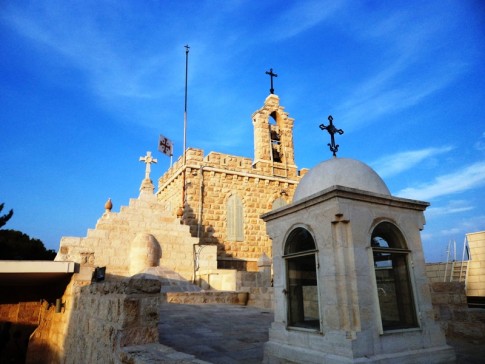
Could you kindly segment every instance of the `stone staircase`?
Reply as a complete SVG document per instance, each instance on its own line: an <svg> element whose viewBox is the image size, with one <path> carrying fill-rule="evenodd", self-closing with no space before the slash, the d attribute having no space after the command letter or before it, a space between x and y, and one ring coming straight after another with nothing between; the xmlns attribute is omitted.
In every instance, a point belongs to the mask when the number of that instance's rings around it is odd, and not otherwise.
<svg viewBox="0 0 485 364"><path fill-rule="evenodd" d="M163 201L158 201L155 195L141 194L139 198L130 200L128 206L122 206L118 213L107 210L98 221L94 229L89 229L86 237L62 237L60 245L60 249L55 261L74 261L86 267L106 267L106 274L121 276L129 276L130 256L131 244L138 234L148 234L153 235L160 245L162 252L162 256L160 260L160 265L179 274L184 279L191 280L194 273L194 244L198 244L198 239L191 236L189 226L181 224L178 218L168 211ZM216 257L214 257L213 267L217 266Z"/></svg>

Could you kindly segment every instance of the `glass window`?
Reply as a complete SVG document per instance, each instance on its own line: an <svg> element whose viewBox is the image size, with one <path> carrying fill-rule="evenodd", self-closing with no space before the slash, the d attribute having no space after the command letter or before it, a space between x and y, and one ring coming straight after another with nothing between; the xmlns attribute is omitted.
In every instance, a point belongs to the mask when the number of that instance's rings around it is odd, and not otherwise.
<svg viewBox="0 0 485 364"><path fill-rule="evenodd" d="M312 236L305 228L297 228L290 233L285 245L285 253L287 280L287 285L286 292L288 303L288 326L318 330L320 329L320 317L319 312L316 255L316 247Z"/></svg>
<svg viewBox="0 0 485 364"><path fill-rule="evenodd" d="M393 330L417 327L418 325L408 263L408 258L410 253L401 232L392 224L388 222L383 222L376 227L373 232L371 242L373 253L374 266L383 330Z"/></svg>

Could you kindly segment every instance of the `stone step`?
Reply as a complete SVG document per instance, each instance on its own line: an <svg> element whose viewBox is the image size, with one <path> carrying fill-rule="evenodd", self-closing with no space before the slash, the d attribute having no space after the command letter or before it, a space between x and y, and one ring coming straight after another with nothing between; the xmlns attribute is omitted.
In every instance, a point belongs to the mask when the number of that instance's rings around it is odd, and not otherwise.
<svg viewBox="0 0 485 364"><path fill-rule="evenodd" d="M174 292L198 292L202 290L201 288L193 284L189 281L185 279L179 274L172 270L166 267L162 266L156 267L151 267L144 270L143 272L136 275L138 278L141 274L144 278L157 279L161 282L161 293Z"/></svg>

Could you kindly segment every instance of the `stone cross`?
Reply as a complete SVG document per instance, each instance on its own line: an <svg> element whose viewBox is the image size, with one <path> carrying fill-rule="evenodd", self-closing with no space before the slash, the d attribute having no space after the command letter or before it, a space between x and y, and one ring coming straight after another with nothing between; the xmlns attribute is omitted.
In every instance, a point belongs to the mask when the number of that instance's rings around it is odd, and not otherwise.
<svg viewBox="0 0 485 364"><path fill-rule="evenodd" d="M152 163L157 163L157 159L153 158L150 151L147 151L147 155L143 157L139 157L141 158L139 160L144 162L146 165L145 179L150 179L150 175L151 167L150 167Z"/></svg>
<svg viewBox="0 0 485 364"><path fill-rule="evenodd" d="M273 77L277 77L278 75L274 73L273 72L272 68L271 67L269 73L268 71L264 72L269 75L271 80L271 84L270 93L273 94L274 94L273 81Z"/></svg>
<svg viewBox="0 0 485 364"><path fill-rule="evenodd" d="M331 143L326 144L330 147L330 151L334 152L333 153L333 156L336 157L336 153L339 147L338 143L336 146L334 136L337 133L341 135L345 132L341 129L337 129L333 124L333 118L331 115L328 117L329 123L328 127L323 124L319 126L321 130L327 130L331 137Z"/></svg>

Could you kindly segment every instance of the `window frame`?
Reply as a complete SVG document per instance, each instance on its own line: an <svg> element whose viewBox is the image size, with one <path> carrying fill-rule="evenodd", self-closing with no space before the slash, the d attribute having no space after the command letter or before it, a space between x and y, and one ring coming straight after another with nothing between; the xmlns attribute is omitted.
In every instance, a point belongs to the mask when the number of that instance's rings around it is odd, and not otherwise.
<svg viewBox="0 0 485 364"><path fill-rule="evenodd" d="M412 252L407 246L406 240L400 229L394 224L388 221L382 221L375 226L372 230L371 237L371 243L369 251L369 258L372 263L371 265L375 296L377 317L378 321L380 334L420 329L420 325L418 304L413 275ZM379 295L381 288L385 294L383 287L379 287L377 273L386 269L389 270L393 279L392 284L395 294L394 307L390 306L400 318L396 321L389 321L385 324L385 315L382 309L384 304ZM372 244L373 240L377 237L382 239L387 243L388 247L376 246ZM391 261L391 268L384 266L378 267L378 261ZM376 255L380 253L388 255L387 259L376 260ZM400 260L404 264L400 266L394 264ZM408 306L399 298L404 298L408 302ZM396 323L391 326L390 322Z"/></svg>
<svg viewBox="0 0 485 364"><path fill-rule="evenodd" d="M294 227L291 231L285 241L283 258L285 263L285 287L284 291L286 298L286 315L287 319L286 324L287 329L305 331L318 333L322 333L322 320L320 296L320 288L318 276L319 265L318 258L318 250L312 233L305 227ZM290 277L290 264L293 263L298 264L298 261L303 261L303 258L307 258L313 256L314 258L314 276L317 300L317 305L316 309L318 316L315 320L319 323L316 325L311 325L305 323L305 319L298 321L292 316L293 308L295 304L291 299L293 298ZM289 240L293 237L291 236L299 229L305 230L312 239L313 249L309 249L287 253L288 244L293 242ZM299 305L304 308L302 312L304 315L305 307L304 309L305 302L302 290L302 294L299 301L295 305Z"/></svg>

